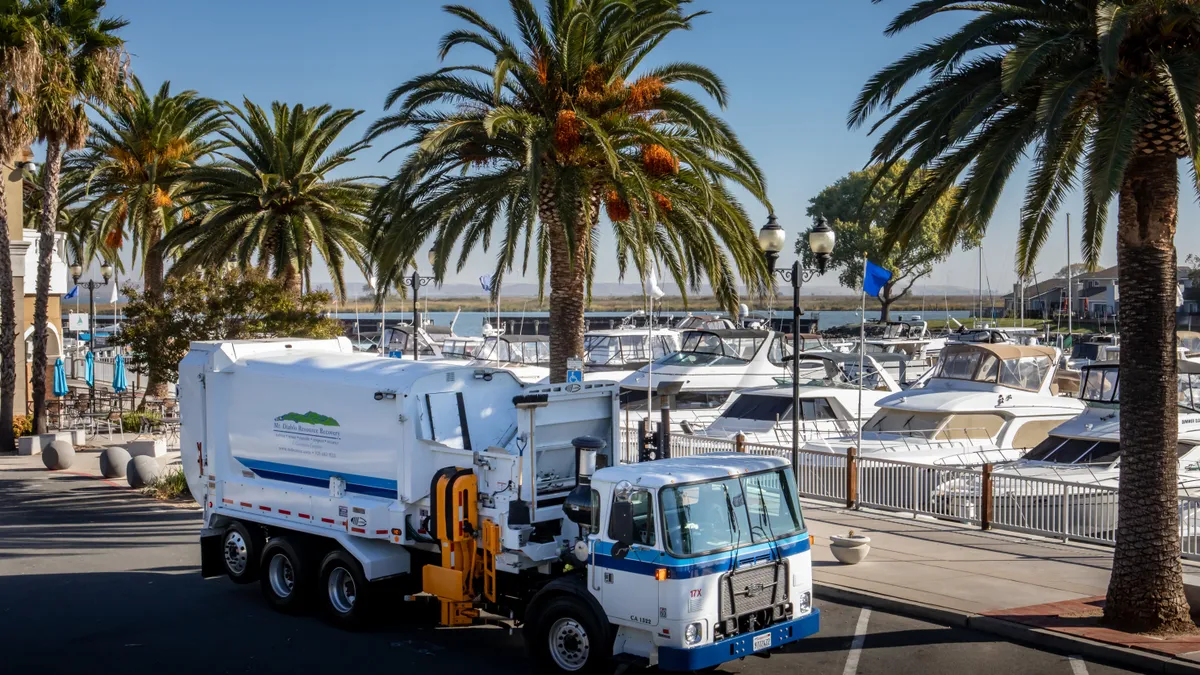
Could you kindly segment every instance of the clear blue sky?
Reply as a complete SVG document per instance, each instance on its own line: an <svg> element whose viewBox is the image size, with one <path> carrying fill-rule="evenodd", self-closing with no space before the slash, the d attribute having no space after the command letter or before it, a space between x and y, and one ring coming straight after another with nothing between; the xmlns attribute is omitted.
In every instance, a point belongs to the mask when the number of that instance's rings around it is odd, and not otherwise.
<svg viewBox="0 0 1200 675"><path fill-rule="evenodd" d="M792 235L808 226L804 211L810 197L844 173L862 168L873 142L863 130L847 131L844 118L861 85L871 74L919 43L954 25L955 18L932 22L928 28L888 39L881 32L890 18L909 4L906 0L889 0L876 5L864 0L699 0L693 6L714 12L696 21L694 31L674 35L654 54L657 61L690 60L712 67L730 89L730 104L724 114L766 171L770 195L782 224ZM437 43L442 34L461 24L439 10L441 3L431 0L363 0L332 2L309 0L207 0L202 3L156 0L109 0L110 10L132 22L124 31L135 72L150 89L169 78L176 89L190 88L210 97L239 102L243 95L263 105L273 100L358 108L366 112L351 132L356 135L382 113L385 94L406 78L438 68ZM992 287L1002 293L1011 288L1019 206L1029 163L1017 170L987 232L984 265ZM930 283L974 287L978 269L976 253L958 253L936 271ZM1180 255L1200 250L1200 239L1188 226L1197 213L1193 194L1185 185L1181 192ZM1066 239L1061 221L1043 255L1038 273L1051 275L1065 263ZM376 144L354 165L360 174L390 174L397 160L376 161L395 136ZM501 0L464 0L496 22L508 27L508 3ZM451 281L470 281L492 265L490 254L477 253L470 269ZM616 281L615 260L601 257L597 281ZM1115 264L1114 234L1108 233L1103 264ZM755 202L748 207L756 226L765 222L766 210ZM485 53L462 50L457 59L482 61ZM1082 204L1076 194L1066 205L1077 217ZM1071 259L1078 258L1077 236Z"/></svg>

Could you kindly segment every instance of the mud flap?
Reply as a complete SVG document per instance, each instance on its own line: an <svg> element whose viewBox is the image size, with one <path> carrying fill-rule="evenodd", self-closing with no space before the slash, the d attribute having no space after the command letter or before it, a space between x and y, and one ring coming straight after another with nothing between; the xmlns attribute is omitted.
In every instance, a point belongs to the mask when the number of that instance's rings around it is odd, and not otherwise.
<svg viewBox="0 0 1200 675"><path fill-rule="evenodd" d="M222 550L221 545L222 537L219 533L207 536L202 536L200 540L201 556L201 577L208 578L226 575L222 557Z"/></svg>

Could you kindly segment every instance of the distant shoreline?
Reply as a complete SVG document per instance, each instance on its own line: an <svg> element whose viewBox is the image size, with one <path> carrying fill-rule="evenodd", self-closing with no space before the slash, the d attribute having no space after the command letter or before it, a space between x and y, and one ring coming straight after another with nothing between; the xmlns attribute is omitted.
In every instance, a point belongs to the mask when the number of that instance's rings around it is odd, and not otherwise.
<svg viewBox="0 0 1200 675"><path fill-rule="evenodd" d="M905 298L892 304L891 311L920 311L971 310L978 307L978 298L974 296L927 296L923 304L921 296ZM421 299L421 311L437 311L494 312L496 307L485 296ZM852 295L814 295L801 297L801 307L806 311L846 311L860 309L861 299ZM680 296L668 296L655 301L655 307L671 311L719 311L723 310L712 296L692 296L686 304ZM586 310L610 312L632 311L645 306L642 296L607 296L593 298ZM500 312L548 311L548 299L540 304L535 297L501 297ZM338 305L338 311L375 311L376 305L372 299L357 298ZM411 309L411 300L390 295L386 302L387 309L402 311ZM790 300L778 296L773 304L777 311L789 308ZM744 297L744 302L753 310L766 308L766 303ZM867 298L867 310L879 310L880 304L873 298ZM997 315L1003 309L1002 303L995 302ZM991 313L985 296L985 314Z"/></svg>

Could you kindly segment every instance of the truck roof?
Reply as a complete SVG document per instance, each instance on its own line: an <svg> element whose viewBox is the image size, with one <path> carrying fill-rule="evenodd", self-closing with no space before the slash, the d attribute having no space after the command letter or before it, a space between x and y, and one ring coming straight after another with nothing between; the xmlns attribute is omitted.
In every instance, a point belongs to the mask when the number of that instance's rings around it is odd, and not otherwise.
<svg viewBox="0 0 1200 675"><path fill-rule="evenodd" d="M368 387L386 386L403 392L415 381L433 373L451 371L475 371L479 368L454 361L415 361L381 357L377 354L324 352L298 348L247 355L236 360L236 366L252 371L285 375L302 380L316 381L325 380L350 384L356 382Z"/></svg>
<svg viewBox="0 0 1200 675"><path fill-rule="evenodd" d="M789 462L781 457L728 452L724 453L715 453L608 467L597 471L594 480L615 482L628 481L633 484L653 488L683 483L721 479L751 473L776 469L789 466Z"/></svg>

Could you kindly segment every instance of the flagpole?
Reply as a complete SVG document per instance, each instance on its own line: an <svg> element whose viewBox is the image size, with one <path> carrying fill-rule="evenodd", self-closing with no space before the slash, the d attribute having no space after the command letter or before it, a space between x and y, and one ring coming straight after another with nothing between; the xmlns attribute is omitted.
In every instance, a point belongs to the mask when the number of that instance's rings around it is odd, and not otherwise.
<svg viewBox="0 0 1200 675"><path fill-rule="evenodd" d="M864 252L863 261L863 278L864 282L861 292L860 338L857 400L858 412L856 444L856 452L861 452L862 430L863 423L862 416L862 396L865 350L865 307L866 289L865 285L868 259L866 251Z"/></svg>

